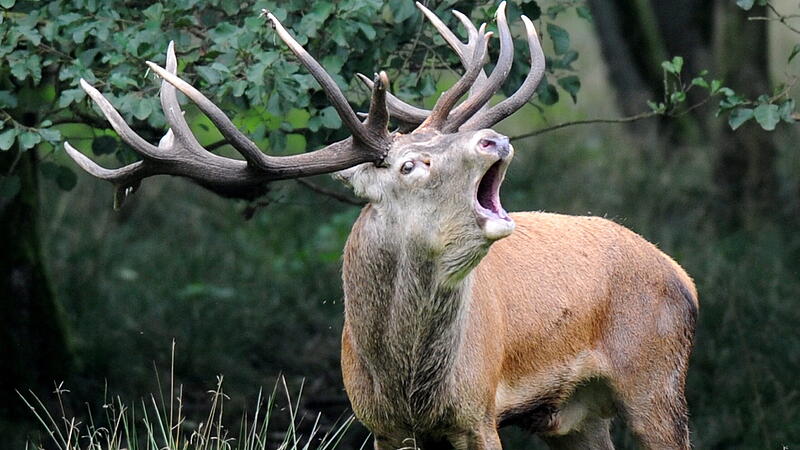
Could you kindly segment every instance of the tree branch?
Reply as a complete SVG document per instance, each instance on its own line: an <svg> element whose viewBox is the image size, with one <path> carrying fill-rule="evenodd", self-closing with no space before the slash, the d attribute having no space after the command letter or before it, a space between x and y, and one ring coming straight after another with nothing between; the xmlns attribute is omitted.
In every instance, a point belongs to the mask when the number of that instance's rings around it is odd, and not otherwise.
<svg viewBox="0 0 800 450"><path fill-rule="evenodd" d="M296 182L310 190L316 193L324 195L346 204L357 206L364 206L367 202L353 198L348 195L323 187L305 179L301 178L295 180Z"/></svg>
<svg viewBox="0 0 800 450"><path fill-rule="evenodd" d="M511 140L517 140L531 137L571 126L592 124L596 124L600 123L609 124L628 123L646 119L660 115L662 115L656 112L650 111L626 117L609 119L591 119L566 122L544 128L512 137Z"/></svg>

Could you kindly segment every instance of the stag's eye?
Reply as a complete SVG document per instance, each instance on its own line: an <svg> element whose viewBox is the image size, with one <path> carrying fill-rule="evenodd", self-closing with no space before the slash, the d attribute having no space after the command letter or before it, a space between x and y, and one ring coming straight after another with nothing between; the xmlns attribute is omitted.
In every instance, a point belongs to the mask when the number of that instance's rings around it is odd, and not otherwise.
<svg viewBox="0 0 800 450"><path fill-rule="evenodd" d="M408 174L414 169L415 165L414 161L408 160L410 161L405 161L400 168L400 170L401 174L406 175Z"/></svg>

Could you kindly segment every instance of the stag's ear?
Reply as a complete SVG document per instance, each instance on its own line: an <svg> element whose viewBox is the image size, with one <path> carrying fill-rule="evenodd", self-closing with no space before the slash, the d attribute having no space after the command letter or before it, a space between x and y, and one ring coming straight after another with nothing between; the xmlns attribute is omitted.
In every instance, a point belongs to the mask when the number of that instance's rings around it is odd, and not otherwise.
<svg viewBox="0 0 800 450"><path fill-rule="evenodd" d="M373 163L364 163L332 174L333 178L341 182L351 189L355 195L371 203L376 203L380 201L381 197L381 192L380 185L376 172L377 169Z"/></svg>

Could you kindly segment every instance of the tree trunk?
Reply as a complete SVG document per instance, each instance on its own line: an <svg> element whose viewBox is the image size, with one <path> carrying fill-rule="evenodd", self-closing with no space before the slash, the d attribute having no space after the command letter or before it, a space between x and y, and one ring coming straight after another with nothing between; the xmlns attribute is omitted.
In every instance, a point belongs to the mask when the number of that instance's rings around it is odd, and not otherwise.
<svg viewBox="0 0 800 450"><path fill-rule="evenodd" d="M753 225L755 219L767 212L769 207L776 204L777 192L776 149L770 133L761 129L754 120L734 132L724 122L720 121L720 128L715 145L717 151L714 172L719 194L716 204L723 223L732 227ZM726 84L739 93L750 98L770 92L768 57L768 38L766 22L748 20L749 16L768 16L764 8L755 7L748 13L737 7L733 1L716 0L716 54L720 56L717 65L719 76L724 79Z"/></svg>
<svg viewBox="0 0 800 450"><path fill-rule="evenodd" d="M704 0L589 0L603 54L608 65L610 82L615 88L622 111L628 116L647 111L647 100L662 101L664 93L662 61L681 55L685 58L684 73L686 78L697 74L704 69L709 68L711 35L710 30L712 7ZM633 123L632 130L638 134L667 136L667 149L676 144L697 141L706 125L707 114L698 110L689 117L669 118L653 121ZM701 93L691 91L689 97L689 103L698 103L702 98Z"/></svg>
<svg viewBox="0 0 800 450"><path fill-rule="evenodd" d="M610 80L616 91L623 112L628 115L641 112L646 99L659 100L663 92L660 60L679 54L685 58L684 82L704 69L711 69L711 76L722 80L737 92L751 98L769 92L767 22L747 20L749 16L766 16L765 7L755 7L747 13L730 0L588 0L593 12L602 50L609 66ZM776 150L769 133L764 131L753 121L734 132L720 119L711 114L712 104L677 122L672 117L647 125L635 125L633 132L657 133L661 142L668 136L666 150L674 146L691 142L712 143L716 150L714 157L714 177L718 186L716 203L719 222L734 227L751 225L754 219L764 214L777 197ZM690 91L689 103L697 103L706 93Z"/></svg>
<svg viewBox="0 0 800 450"><path fill-rule="evenodd" d="M31 149L18 155L14 150L0 152L0 169L3 174L8 174L16 157L20 156L13 171L21 180L21 189L14 198L0 200L0 256L0 315L3 319L3 324L0 328L0 360L3 364L0 380L0 415L20 420L20 414L30 414L14 390L26 392L29 387L40 396L44 393L53 391L53 380L64 380L72 365L72 356L66 335L63 313L52 292L44 267L38 232L38 188L36 152Z"/></svg>

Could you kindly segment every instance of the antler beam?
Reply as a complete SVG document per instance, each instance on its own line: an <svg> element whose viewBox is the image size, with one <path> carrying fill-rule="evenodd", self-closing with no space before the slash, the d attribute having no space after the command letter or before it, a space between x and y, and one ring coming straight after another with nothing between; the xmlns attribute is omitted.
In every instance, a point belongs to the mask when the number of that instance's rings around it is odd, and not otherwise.
<svg viewBox="0 0 800 450"><path fill-rule="evenodd" d="M104 169L65 141L65 150L79 166L94 176L108 181L115 185L115 207L119 207L126 197L135 190L143 179L153 175L166 174L186 177L222 195L231 197L252 198L261 194L267 182L333 172L367 162L380 163L387 154L392 139L386 128L389 118L386 103L386 89L389 82L386 73L375 74L369 118L363 123L359 120L334 81L324 70L289 34L272 14L266 13L279 35L320 84L353 136L312 152L296 155L276 157L265 154L249 138L239 131L221 109L196 89L176 75L177 63L173 42L167 48L166 69L147 61L148 66L163 79L160 92L160 99L169 129L157 146L150 144L133 130L105 97L96 89L81 79L81 86L97 105L123 141L130 146L142 157L141 161L116 169ZM218 128L229 144L243 156L244 160L222 157L209 152L197 141L185 119L176 95L176 89L181 91L204 112Z"/></svg>

